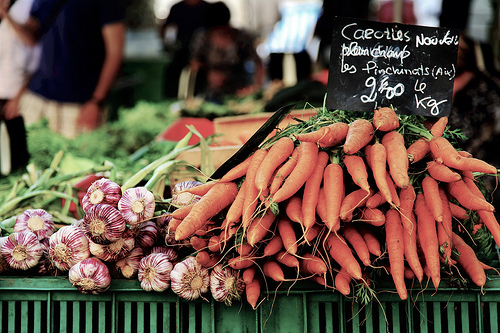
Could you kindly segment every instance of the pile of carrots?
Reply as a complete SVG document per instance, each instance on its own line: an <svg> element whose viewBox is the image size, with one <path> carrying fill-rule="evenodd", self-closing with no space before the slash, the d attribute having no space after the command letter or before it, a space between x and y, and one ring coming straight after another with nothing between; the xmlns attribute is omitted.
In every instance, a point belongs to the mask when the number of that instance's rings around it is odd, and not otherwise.
<svg viewBox="0 0 500 333"><path fill-rule="evenodd" d="M169 228L179 242L189 240L199 262L206 267L222 263L240 271L246 286L246 298L253 308L257 307L268 281L282 282L309 279L347 296L353 292L353 285L360 283L369 286L371 282L370 272L383 271L390 275L400 299L407 299L407 283L415 278L423 287L426 280L438 289L444 273L459 272L482 289L486 281L485 271L492 268L479 260L471 242L472 237L462 222L473 216L478 216L476 229L485 228L493 242L500 245L500 226L495 217L495 210L481 186L480 177L495 177L498 171L495 167L456 148L445 117L433 119L399 115L391 108L378 108L368 115L358 113L352 118L333 110L330 119L314 118L297 126L280 131L261 145L244 161L228 172L221 178L187 190L202 197L197 203L171 210Z"/></svg>

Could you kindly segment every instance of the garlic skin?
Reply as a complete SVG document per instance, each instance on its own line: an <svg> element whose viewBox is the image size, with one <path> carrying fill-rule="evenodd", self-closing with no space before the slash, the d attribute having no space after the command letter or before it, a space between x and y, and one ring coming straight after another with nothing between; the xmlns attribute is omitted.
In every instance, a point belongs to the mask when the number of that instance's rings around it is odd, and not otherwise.
<svg viewBox="0 0 500 333"><path fill-rule="evenodd" d="M10 266L5 259L1 253L0 254L0 274L9 270L10 268ZM8 236L3 236L5 237L0 237L0 249L7 240L8 238Z"/></svg>
<svg viewBox="0 0 500 333"><path fill-rule="evenodd" d="M117 261L114 266L116 272L123 277L128 279L132 278L137 275L139 267L139 263L144 256L144 250L140 247L136 246L127 256Z"/></svg>
<svg viewBox="0 0 500 333"><path fill-rule="evenodd" d="M82 207L85 213L92 206L98 204L108 204L116 208L119 201L122 193L121 188L118 184L106 178L102 178L97 180L90 185L86 193L82 199Z"/></svg>
<svg viewBox="0 0 500 333"><path fill-rule="evenodd" d="M126 223L119 210L112 206L107 204L98 204L90 207L85 214L81 227L87 237L96 244L109 244L118 241L121 237L126 228Z"/></svg>
<svg viewBox="0 0 500 333"><path fill-rule="evenodd" d="M122 196L118 203L118 208L127 223L133 226L149 220L153 218L155 210L155 201L154 194L145 187L128 188L122 195Z"/></svg>
<svg viewBox="0 0 500 333"><path fill-rule="evenodd" d="M143 258L139 263L138 279L141 283L141 288L146 291L153 291L161 292L169 288L170 284L170 276L173 266L173 264L168 260L168 256L163 253L152 253Z"/></svg>
<svg viewBox="0 0 500 333"><path fill-rule="evenodd" d="M243 280L239 275L239 271L231 268L232 267L223 267L220 263L219 265L214 266L210 274L210 287L211 293L213 297L216 301L223 302L227 305L230 306L233 300L238 300L240 299L245 287Z"/></svg>
<svg viewBox="0 0 500 333"><path fill-rule="evenodd" d="M72 225L62 227L49 238L49 256L56 267L62 271L67 271L78 262L90 257L89 243L88 239L80 228Z"/></svg>
<svg viewBox="0 0 500 333"><path fill-rule="evenodd" d="M30 231L25 231L21 232L16 232L9 235L0 249L2 255L11 268L21 270L27 270L34 267L38 264L43 253L43 249L36 235Z"/></svg>
<svg viewBox="0 0 500 333"><path fill-rule="evenodd" d="M39 240L50 237L54 233L55 229L53 220L53 216L43 209L27 209L21 214L17 218L14 227L14 232L31 231L37 236Z"/></svg>
<svg viewBox="0 0 500 333"><path fill-rule="evenodd" d="M69 271L68 276L70 283L74 286L81 292L85 294L98 294L106 291L109 287L111 282L111 278L108 267L97 258L90 257L79 262L72 266Z"/></svg>
<svg viewBox="0 0 500 333"><path fill-rule="evenodd" d="M175 184L171 191L171 197L170 204L176 207L181 207L189 205L198 201L201 199L201 196L192 194L188 192L182 192L182 191L204 184L198 181L184 181L179 183Z"/></svg>
<svg viewBox="0 0 500 333"><path fill-rule="evenodd" d="M150 249L149 254L154 253L163 253L167 255L168 256L168 260L173 263L176 263L178 259L178 253L173 248L165 246L155 246Z"/></svg>
<svg viewBox="0 0 500 333"><path fill-rule="evenodd" d="M134 249L135 245L135 239L130 229L126 229L121 238L116 241L109 244L98 244L89 239L89 247L90 253L99 259L103 261L110 262L115 262L127 256Z"/></svg>
<svg viewBox="0 0 500 333"><path fill-rule="evenodd" d="M136 246L139 246L146 250L154 246L156 242L158 233L158 229L156 223L149 221L145 222L131 227L131 230L135 238L136 242Z"/></svg>
<svg viewBox="0 0 500 333"><path fill-rule="evenodd" d="M176 264L170 273L171 283L171 289L180 297L186 300L194 300L200 298L204 293L208 292L210 283L210 277L209 270L201 266L198 262L195 257L187 257L187 258Z"/></svg>

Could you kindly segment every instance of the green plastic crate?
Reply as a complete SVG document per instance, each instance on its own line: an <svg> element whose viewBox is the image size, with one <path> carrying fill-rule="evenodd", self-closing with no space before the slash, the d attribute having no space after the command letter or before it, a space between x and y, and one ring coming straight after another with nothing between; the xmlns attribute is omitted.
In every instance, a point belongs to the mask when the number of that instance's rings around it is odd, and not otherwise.
<svg viewBox="0 0 500 333"><path fill-rule="evenodd" d="M500 278L490 278L482 294L479 290L459 290L445 287L436 292L430 288L423 292L418 289L411 291L409 301L401 301L393 290L378 294L379 303L375 302L368 306L363 307L338 293L314 288L309 289L310 285L301 290L295 285L289 289L282 287L276 292L272 291L255 312L245 301L237 302L229 307L213 300L209 293L206 301L183 301L170 291L160 293L143 291L136 280L114 280L108 292L97 295L85 295L76 290L65 277L1 277L0 282L0 332L204 332L388 332L499 332Z"/></svg>

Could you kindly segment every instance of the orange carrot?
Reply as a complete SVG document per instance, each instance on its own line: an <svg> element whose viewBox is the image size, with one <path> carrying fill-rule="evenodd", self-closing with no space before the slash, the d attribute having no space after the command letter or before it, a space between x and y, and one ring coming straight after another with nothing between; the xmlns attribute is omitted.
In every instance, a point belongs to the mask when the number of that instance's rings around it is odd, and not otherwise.
<svg viewBox="0 0 500 333"><path fill-rule="evenodd" d="M447 183L447 189L448 193L458 201L464 208L476 211L485 210L485 211L494 212L494 206L489 203L483 198L477 196L473 194L466 184L463 179L458 181Z"/></svg>
<svg viewBox="0 0 500 333"><path fill-rule="evenodd" d="M376 208L372 208L364 207L362 210L361 215L358 221L376 226L381 226L385 224L386 219L384 214L380 209Z"/></svg>
<svg viewBox="0 0 500 333"><path fill-rule="evenodd" d="M496 174L498 170L494 166L482 160L471 157L469 158L461 156L450 142L445 137L433 137L430 141L430 147L434 158L437 162L442 163L452 168L459 170L478 172L482 172L488 174Z"/></svg>
<svg viewBox="0 0 500 333"><path fill-rule="evenodd" d="M299 150L295 148L290 157L282 166L278 168L273 178L269 187L269 191L271 195L275 193L281 186L284 180L292 171L295 167L298 161L297 156L298 158Z"/></svg>
<svg viewBox="0 0 500 333"><path fill-rule="evenodd" d="M257 206L260 192L255 185L255 180L257 173L259 167L267 154L267 150L262 149L258 149L253 156L254 156L248 168L246 175L246 182L243 206L242 217L241 216L243 230L245 231L253 218L254 213Z"/></svg>
<svg viewBox="0 0 500 333"><path fill-rule="evenodd" d="M181 224L177 228L175 232L175 240L182 240L192 235L212 218L233 202L237 194L238 189L235 183L230 182L228 183L218 183L213 187L197 202L194 205L187 216L183 220Z"/></svg>
<svg viewBox="0 0 500 333"><path fill-rule="evenodd" d="M376 129L384 132L388 132L397 129L399 126L399 119L393 108L383 107L382 108L376 109L374 111L373 121L373 125Z"/></svg>
<svg viewBox="0 0 500 333"><path fill-rule="evenodd" d="M283 271L280 265L274 260L270 258L264 263L263 268L263 272L265 276L272 279L277 282L281 282L285 280L284 272Z"/></svg>
<svg viewBox="0 0 500 333"><path fill-rule="evenodd" d="M386 200L383 195L383 194L379 191L375 193L369 198L368 199L366 203L366 207L371 208L376 208L385 203L386 201Z"/></svg>
<svg viewBox="0 0 500 333"><path fill-rule="evenodd" d="M274 255L275 259L280 263L288 267L294 268L298 268L299 266L299 260L295 256L284 251L280 251Z"/></svg>
<svg viewBox="0 0 500 333"><path fill-rule="evenodd" d="M283 203L285 210L286 215L294 222L298 223L302 225L303 223L303 211L302 213L303 206L302 202L303 202L302 196L298 194L294 194L293 196L283 202Z"/></svg>
<svg viewBox="0 0 500 333"><path fill-rule="evenodd" d="M339 144L345 140L347 133L349 129L349 125L345 123L339 122L326 126L328 130L324 137L318 141L319 147L326 148L333 147Z"/></svg>
<svg viewBox="0 0 500 333"><path fill-rule="evenodd" d="M247 243L239 243L236 248L237 253L241 256L245 256L253 253L254 247Z"/></svg>
<svg viewBox="0 0 500 333"><path fill-rule="evenodd" d="M200 185L182 190L178 193L184 193L186 192L195 195L203 196L204 195L217 183L216 181L212 181Z"/></svg>
<svg viewBox="0 0 500 333"><path fill-rule="evenodd" d="M276 218L270 209L265 212L264 216L255 218L251 223L247 231L247 240L248 244L254 246L266 236L270 231L272 225Z"/></svg>
<svg viewBox="0 0 500 333"><path fill-rule="evenodd" d="M243 269L248 268L255 264L255 262L254 258L249 255L245 255L247 256L236 256L229 259L228 262L229 267L233 268L234 269Z"/></svg>
<svg viewBox="0 0 500 333"><path fill-rule="evenodd" d="M246 285L253 281L254 278L257 271L257 267L254 265L244 269L244 270L242 274L242 278Z"/></svg>
<svg viewBox="0 0 500 333"><path fill-rule="evenodd" d="M305 142L310 142L315 143L317 144L321 139L325 137L328 131L328 130L327 126L323 126L315 130L310 132L295 134L294 136L298 141Z"/></svg>
<svg viewBox="0 0 500 333"><path fill-rule="evenodd" d="M235 199L228 209L228 210L226 214L226 222L228 226L232 223L239 221L242 215L244 204L244 200L246 192L246 184L247 184L246 180L242 182Z"/></svg>
<svg viewBox="0 0 500 333"><path fill-rule="evenodd" d="M365 266L370 266L371 262L370 253L367 246L365 241L357 229L352 225L347 225L342 228L342 234L346 241L353 247L354 251Z"/></svg>
<svg viewBox="0 0 500 333"><path fill-rule="evenodd" d="M331 258L337 262L340 266L345 268L350 275L357 280L361 279L362 277L361 267L353 255L351 249L347 245L344 239L340 236L334 233L330 233L326 239L327 249L329 253Z"/></svg>
<svg viewBox="0 0 500 333"><path fill-rule="evenodd" d="M269 240L269 241L264 248L263 253L264 257L269 257L277 253L283 249L283 244L281 236L277 234Z"/></svg>
<svg viewBox="0 0 500 333"><path fill-rule="evenodd" d="M420 283L423 278L423 270L418 253L417 246L417 234L416 230L417 224L416 217L413 211L410 211L407 217L410 223L414 226L411 232L404 227L403 235L404 255L407 262L409 266L417 278Z"/></svg>
<svg viewBox="0 0 500 333"><path fill-rule="evenodd" d="M423 194L419 192L416 196L415 205L415 211L417 218L417 236L421 246L425 259L426 266L428 267L429 273L434 286L437 291L440 281L440 270L439 247L436 228L436 223L432 214L427 205Z"/></svg>
<svg viewBox="0 0 500 333"><path fill-rule="evenodd" d="M433 137L441 137L444 133L445 130L448 123L448 116L444 116L446 117L441 117L436 120L432 125L430 129L430 131Z"/></svg>
<svg viewBox="0 0 500 333"><path fill-rule="evenodd" d="M440 188L439 191L439 195L442 203L443 211L443 217L442 222L437 224L437 230L438 242L439 246L443 249L444 253L445 265L451 265L452 245L452 216L448 198L444 190Z"/></svg>
<svg viewBox="0 0 500 333"><path fill-rule="evenodd" d="M340 210L341 204L344 198L344 192L343 169L338 163L332 162L325 168L324 173L323 187L325 203L325 212L326 216L321 218L330 231L337 231L340 227ZM318 207L317 209L319 215L322 216L321 212L323 207ZM319 206L320 202L318 202L318 206Z"/></svg>
<svg viewBox="0 0 500 333"><path fill-rule="evenodd" d="M404 239L404 229L401 222L400 215L396 209L392 208L386 212L386 224L385 222L386 236L387 250L389 258L390 268L390 272L400 299L405 300L407 299L407 292L404 280L404 247L403 243Z"/></svg>
<svg viewBox="0 0 500 333"><path fill-rule="evenodd" d="M351 280L352 278L347 272L344 268L341 268L339 272L336 274L335 279L335 286L338 291L345 296L349 295L351 290L350 285Z"/></svg>
<svg viewBox="0 0 500 333"><path fill-rule="evenodd" d="M196 259L201 266L207 268L209 268L215 266L219 261L221 259L219 255L211 255L206 251L201 251L196 254Z"/></svg>
<svg viewBox="0 0 500 333"><path fill-rule="evenodd" d="M319 224L315 223L311 228L304 233L304 238L307 243L309 243L315 239L320 233L322 229L322 228Z"/></svg>
<svg viewBox="0 0 500 333"><path fill-rule="evenodd" d="M370 187L368 181L368 176L366 166L364 161L362 157L355 155L345 155L343 161L349 174L352 178L355 184L361 188L368 192L370 191Z"/></svg>
<svg viewBox="0 0 500 333"><path fill-rule="evenodd" d="M323 221L323 222L328 220L327 208L326 201L326 197L324 187L321 187L319 192L317 205L316 210L321 221ZM340 203L339 206L340 208Z"/></svg>
<svg viewBox="0 0 500 333"><path fill-rule="evenodd" d="M186 206L180 207L174 210L170 215L173 218L180 220L184 219L189 213L193 207L194 205L194 203L193 203Z"/></svg>
<svg viewBox="0 0 500 333"><path fill-rule="evenodd" d="M378 142L366 147L370 147L369 149L365 149L366 157L369 165L372 171L373 177L378 189L384 198L386 202L392 205L393 201L392 194L387 181L387 171L386 167L387 163L387 152L385 146Z"/></svg>
<svg viewBox="0 0 500 333"><path fill-rule="evenodd" d="M411 213L412 215L416 194L413 185L410 184L407 188L401 189L399 195L400 205L399 207L402 223L406 231L410 233L414 231L416 226L413 222L411 218Z"/></svg>
<svg viewBox="0 0 500 333"><path fill-rule="evenodd" d="M380 242L375 234L370 227L360 226L356 227L360 233L365 241L370 252L372 254L378 257L382 255L381 249Z"/></svg>
<svg viewBox="0 0 500 333"><path fill-rule="evenodd" d="M461 178L460 174L454 171L445 165L439 163L435 161L429 161L427 164L427 170L428 172L435 180L443 182L451 182L456 181L461 179Z"/></svg>
<svg viewBox="0 0 500 333"><path fill-rule="evenodd" d="M306 233L313 225L316 221L316 207L318 202L318 198L320 186L323 179L324 170L329 161L329 156L327 152L321 151L318 155L317 163L312 174L306 181L304 188L302 203L302 214L304 229Z"/></svg>
<svg viewBox="0 0 500 333"><path fill-rule="evenodd" d="M350 123L343 148L344 153L349 154L354 154L366 146L370 142L374 135L374 129L372 123L367 120L362 118L359 118Z"/></svg>
<svg viewBox="0 0 500 333"><path fill-rule="evenodd" d="M301 188L312 173L316 164L318 157L318 147L315 143L307 142L302 142L297 148L299 152L297 164L290 174L285 180L280 189L272 195L272 202L280 203L293 195Z"/></svg>
<svg viewBox="0 0 500 333"><path fill-rule="evenodd" d="M214 252L220 252L222 248L222 246L219 235L214 235L210 237L208 241L208 247L209 251Z"/></svg>
<svg viewBox="0 0 500 333"><path fill-rule="evenodd" d="M270 185L271 178L275 171L286 159L290 157L294 149L294 143L292 139L288 137L281 137L269 148L268 152L260 164L257 170L255 177L255 187L260 191L262 191Z"/></svg>
<svg viewBox="0 0 500 333"><path fill-rule="evenodd" d="M182 220L173 218L172 217L168 223L168 230L173 232L174 231L175 231L178 226L182 223Z"/></svg>
<svg viewBox="0 0 500 333"><path fill-rule="evenodd" d="M246 284L245 286L245 290L247 302L251 305L254 310L257 308L257 304L260 297L261 289L261 282L259 278L254 278L251 282Z"/></svg>
<svg viewBox="0 0 500 333"><path fill-rule="evenodd" d="M307 252L302 255L302 258L299 263L300 270L304 273L312 275L316 274L318 275L322 275L326 274L328 270L326 265L324 261L319 257Z"/></svg>
<svg viewBox="0 0 500 333"><path fill-rule="evenodd" d="M428 139L421 137L410 145L407 149L407 151L408 159L410 163L414 163L418 162L424 158L430 151L430 147Z"/></svg>
<svg viewBox="0 0 500 333"><path fill-rule="evenodd" d="M252 159L254 155L251 155L248 157L242 162L238 164L230 170L223 176L220 178L219 182L228 182L233 181L244 176L246 173Z"/></svg>
<svg viewBox="0 0 500 333"><path fill-rule="evenodd" d="M206 249L208 245L208 240L197 236L193 236L191 237L190 238L190 244L192 248L196 251L203 250L201 249Z"/></svg>
<svg viewBox="0 0 500 333"><path fill-rule="evenodd" d="M295 232L294 227L292 223L288 218L284 217L280 217L277 222L277 226L279 234L281 237L284 247L288 253L295 255L297 252L297 238Z"/></svg>
<svg viewBox="0 0 500 333"><path fill-rule="evenodd" d="M465 209L455 203L449 202L451 212L453 217L458 219L460 220L464 220L470 217L469 216L469 215Z"/></svg>
<svg viewBox="0 0 500 333"><path fill-rule="evenodd" d="M454 233L452 235L452 241L455 247L460 254L458 259L458 263L464 270L469 276L474 283L481 288L485 285L486 281L486 275L484 271L483 266L477 258L474 250L470 246L465 243L461 237Z"/></svg>
<svg viewBox="0 0 500 333"><path fill-rule="evenodd" d="M400 188L406 188L409 184L409 179L408 172L409 164L407 152L404 141L404 137L400 133L395 131L391 131L386 133L382 138L381 142L389 153L387 155L387 163L389 167L389 172L395 184Z"/></svg>
<svg viewBox="0 0 500 333"><path fill-rule="evenodd" d="M370 189L368 193L364 189L358 189L353 191L346 195L342 201L340 209L340 217L342 221L352 221L352 213L355 209L359 207L363 207L366 203L370 196L374 194L374 190ZM328 195L325 191L325 195L329 196Z"/></svg>
<svg viewBox="0 0 500 333"><path fill-rule="evenodd" d="M439 186L437 182L434 178L430 176L425 176L421 182L422 189L427 206L433 215L434 219L438 222L442 222L443 218L443 207L442 202L439 195Z"/></svg>

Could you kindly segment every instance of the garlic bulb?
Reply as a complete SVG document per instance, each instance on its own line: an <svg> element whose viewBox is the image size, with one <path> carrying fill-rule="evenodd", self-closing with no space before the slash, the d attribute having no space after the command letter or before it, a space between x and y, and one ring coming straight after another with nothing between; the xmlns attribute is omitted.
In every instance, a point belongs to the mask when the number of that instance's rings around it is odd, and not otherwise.
<svg viewBox="0 0 500 333"><path fill-rule="evenodd" d="M43 249L36 235L30 231L24 231L22 232L16 232L9 235L0 249L1 253L11 268L22 270L26 270L37 265L43 253Z"/></svg>
<svg viewBox="0 0 500 333"><path fill-rule="evenodd" d="M114 266L115 270L122 276L128 279L134 277L138 272L140 259L144 258L144 250L140 247L135 247L127 256L117 261Z"/></svg>
<svg viewBox="0 0 500 333"><path fill-rule="evenodd" d="M79 228L72 225L62 227L49 238L49 255L55 266L62 271L68 271L73 265L82 260L87 259L90 255L89 246L89 242L83 231Z"/></svg>
<svg viewBox="0 0 500 333"><path fill-rule="evenodd" d="M53 216L43 209L27 209L21 214L17 218L14 227L14 232L30 231L36 234L39 240L50 237L54 232L55 228L53 220Z"/></svg>
<svg viewBox="0 0 500 333"><path fill-rule="evenodd" d="M125 257L134 249L135 245L135 240L133 235L130 229L126 229L121 238L109 244L98 244L89 239L89 247L90 253L99 259L103 261L110 262L115 262Z"/></svg>
<svg viewBox="0 0 500 333"><path fill-rule="evenodd" d="M188 257L175 265L170 274L171 282L171 289L180 297L187 300L194 300L200 298L202 294L207 292L209 288L210 280L209 270L207 268L203 268L197 261L195 257Z"/></svg>
<svg viewBox="0 0 500 333"><path fill-rule="evenodd" d="M120 186L116 183L106 178L102 178L97 180L90 185L86 193L82 199L82 207L85 213L91 206L98 204L108 204L116 208L121 197L122 192Z"/></svg>
<svg viewBox="0 0 500 333"><path fill-rule="evenodd" d="M117 209L111 205L105 204L98 204L90 207L85 213L81 227L87 237L92 241L98 244L109 244L118 241L121 237L126 228L126 223L118 209Z"/></svg>
<svg viewBox="0 0 500 333"><path fill-rule="evenodd" d="M198 186L204 184L198 181L184 181L179 183L178 183L172 187L170 204L176 207L180 207L189 205L198 201L201 199L201 196L192 194L188 192L182 192L184 190Z"/></svg>
<svg viewBox="0 0 500 333"><path fill-rule="evenodd" d="M173 248L165 246L156 246L152 248L151 248L149 252L150 253L162 253L167 254L168 258L168 260L172 262L173 263L177 262L178 258L178 254Z"/></svg>
<svg viewBox="0 0 500 333"><path fill-rule="evenodd" d="M136 242L136 246L140 246L144 249L148 249L154 246L156 242L158 233L158 229L156 223L149 221L145 222L131 227L131 230L134 235Z"/></svg>
<svg viewBox="0 0 500 333"><path fill-rule="evenodd" d="M243 280L239 275L239 271L231 268L232 267L223 267L220 263L219 265L214 266L210 274L210 288L212 295L216 301L223 302L227 305L230 306L233 300L238 300L240 299L245 287Z"/></svg>
<svg viewBox="0 0 500 333"><path fill-rule="evenodd" d="M70 283L74 286L81 292L87 294L98 294L106 291L109 287L111 282L111 278L108 267L97 258L90 257L77 263L70 268L68 275Z"/></svg>
<svg viewBox="0 0 500 333"><path fill-rule="evenodd" d="M142 289L149 291L153 290L159 292L166 290L170 285L170 276L173 266L173 265L168 259L167 255L162 253L154 253L146 256L139 262L138 279L141 283Z"/></svg>
<svg viewBox="0 0 500 333"><path fill-rule="evenodd" d="M10 268L10 266L5 259L1 253L0 254L0 273L2 273L9 270ZM0 249L7 240L8 238L8 236L3 236L5 237L0 237Z"/></svg>
<svg viewBox="0 0 500 333"><path fill-rule="evenodd" d="M118 203L118 208L121 213L128 224L133 225L147 221L153 218L155 210L155 201L154 194L145 187L137 187L133 188L130 188L125 191Z"/></svg>

